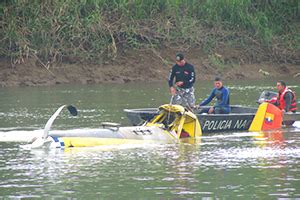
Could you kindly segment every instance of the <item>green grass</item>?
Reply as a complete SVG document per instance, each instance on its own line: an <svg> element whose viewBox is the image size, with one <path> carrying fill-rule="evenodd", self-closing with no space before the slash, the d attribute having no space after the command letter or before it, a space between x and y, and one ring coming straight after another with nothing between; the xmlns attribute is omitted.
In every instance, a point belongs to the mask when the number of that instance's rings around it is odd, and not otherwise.
<svg viewBox="0 0 300 200"><path fill-rule="evenodd" d="M47 0L43 1L37 0L7 0L0 3L0 18L1 22L0 43L0 56L12 58L13 60L24 59L34 55L38 56L41 60L54 62L68 58L76 58L76 60L94 62L107 58L114 59L119 52L126 49L146 47L153 48L170 45L183 45L189 47L200 47L208 54L212 54L217 44L221 42L230 45L234 45L238 41L243 41L243 46L254 44L271 49L274 44L290 51L299 50L299 11L299 5L298 0L283 1L279 0L264 1L244 0L129 0Z"/></svg>

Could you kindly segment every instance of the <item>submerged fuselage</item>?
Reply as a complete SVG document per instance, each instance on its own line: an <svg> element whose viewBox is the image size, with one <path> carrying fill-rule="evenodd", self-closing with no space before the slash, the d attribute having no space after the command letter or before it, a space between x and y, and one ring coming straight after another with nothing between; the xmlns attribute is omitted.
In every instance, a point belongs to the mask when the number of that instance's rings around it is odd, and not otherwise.
<svg viewBox="0 0 300 200"><path fill-rule="evenodd" d="M106 145L127 144L154 143L171 143L178 142L182 138L198 138L202 134L200 125L196 116L192 113L181 106L177 105L169 105L168 104L160 106L160 112L150 121L140 126L124 127L120 127L120 125L112 123L102 123L103 128L95 129L90 129L58 131L50 131L53 122L65 106L61 106L51 117L46 124L43 137L38 138L29 145L28 148L36 148L45 147L57 148L80 147L86 147Z"/></svg>
<svg viewBox="0 0 300 200"><path fill-rule="evenodd" d="M60 147L82 147L93 146L127 144L154 143L173 143L178 141L178 138L175 132L170 132L159 127L151 126L134 126L136 127L131 127L107 128L82 130L56 131L52 131L49 135L51 139L51 147L59 148Z"/></svg>

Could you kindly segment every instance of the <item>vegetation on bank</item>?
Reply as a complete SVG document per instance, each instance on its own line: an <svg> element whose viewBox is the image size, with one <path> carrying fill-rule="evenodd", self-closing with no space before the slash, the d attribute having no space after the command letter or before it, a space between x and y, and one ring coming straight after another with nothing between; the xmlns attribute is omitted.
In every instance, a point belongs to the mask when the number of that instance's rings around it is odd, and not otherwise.
<svg viewBox="0 0 300 200"><path fill-rule="evenodd" d="M0 2L0 18L1 22L0 41L0 56L10 58L15 63L23 62L27 57L34 57L44 63L48 62L69 61L102 62L103 57L113 59L122 51L133 48L159 48L169 46L179 46L183 48L200 47L210 56L221 45L240 49L251 55L252 59L264 52L266 59L282 62L299 62L300 39L299 4L298 0L267 0L263 1L257 0L205 0L75 0L6 0Z"/></svg>

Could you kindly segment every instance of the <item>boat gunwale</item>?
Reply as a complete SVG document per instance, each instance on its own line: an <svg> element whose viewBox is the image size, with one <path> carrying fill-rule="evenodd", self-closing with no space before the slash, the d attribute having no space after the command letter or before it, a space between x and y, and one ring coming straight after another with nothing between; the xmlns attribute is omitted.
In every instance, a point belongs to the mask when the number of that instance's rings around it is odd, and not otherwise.
<svg viewBox="0 0 300 200"><path fill-rule="evenodd" d="M237 115L241 116L246 115L255 115L256 111L258 108L246 106L238 105L232 105L231 108L234 108L239 109L239 108L252 110L255 112L247 112L239 113L235 112L227 114L213 114L201 113L201 114L196 112L195 115L200 116L233 116ZM136 108L131 109L124 109L122 110L126 113L133 113L138 114L148 112L147 114L155 114L159 112L159 109L157 108ZM208 107L210 106L206 106L204 108Z"/></svg>

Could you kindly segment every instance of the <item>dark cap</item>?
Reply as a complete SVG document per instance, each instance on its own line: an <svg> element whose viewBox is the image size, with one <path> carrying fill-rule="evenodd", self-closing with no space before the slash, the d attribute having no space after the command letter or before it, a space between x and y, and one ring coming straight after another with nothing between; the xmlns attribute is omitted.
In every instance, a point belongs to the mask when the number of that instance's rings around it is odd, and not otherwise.
<svg viewBox="0 0 300 200"><path fill-rule="evenodd" d="M215 81L222 81L222 78L220 76L216 76L214 80Z"/></svg>
<svg viewBox="0 0 300 200"><path fill-rule="evenodd" d="M176 56L176 60L179 61L180 61L184 59L184 55L181 53L177 53Z"/></svg>

